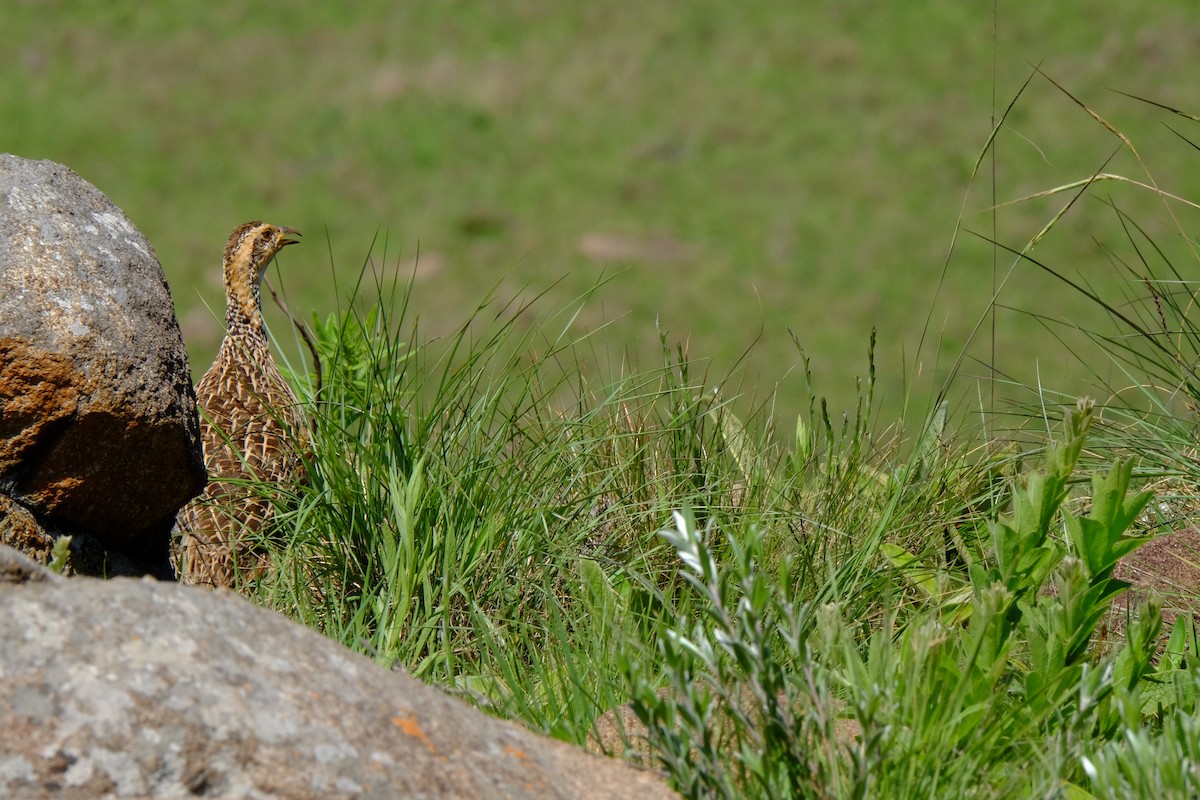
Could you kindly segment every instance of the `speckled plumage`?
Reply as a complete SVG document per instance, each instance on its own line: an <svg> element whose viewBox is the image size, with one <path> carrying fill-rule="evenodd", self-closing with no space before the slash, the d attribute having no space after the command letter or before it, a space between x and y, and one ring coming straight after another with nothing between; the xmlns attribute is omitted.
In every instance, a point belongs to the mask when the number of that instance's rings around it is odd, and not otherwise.
<svg viewBox="0 0 1200 800"><path fill-rule="evenodd" d="M233 586L236 578L257 576L268 566L260 544L261 533L270 521L271 508L267 498L229 480L254 479L288 485L304 479L299 443L303 430L297 398L274 364L262 316L259 291L267 266L282 247L297 243L292 229L254 221L238 227L230 236L224 255L224 281L227 304L227 331L214 362L195 387L201 419L201 437L210 481L203 493L179 512L175 557L178 575L182 582L215 587Z"/></svg>

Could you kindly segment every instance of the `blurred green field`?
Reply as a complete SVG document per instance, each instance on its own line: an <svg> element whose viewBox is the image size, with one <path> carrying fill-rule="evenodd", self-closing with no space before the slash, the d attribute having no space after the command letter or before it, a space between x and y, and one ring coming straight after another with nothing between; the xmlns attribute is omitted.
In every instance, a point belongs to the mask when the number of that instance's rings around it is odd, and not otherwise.
<svg viewBox="0 0 1200 800"><path fill-rule="evenodd" d="M0 151L64 162L107 193L153 241L171 283L197 375L207 366L221 334L218 261L226 234L242 220L261 218L304 230L306 247L289 250L280 265L294 311L328 313L357 274L374 238L377 263L405 275L416 270L414 300L426 335L443 334L467 319L492 285L501 298L533 294L554 284L541 309L560 309L604 276L617 277L584 305L579 325L605 329L605 358L657 359L656 321L694 354L712 358L710 377L722 375L756 342L744 363L747 389L781 386L784 411L800 407L803 389L791 327L812 358L818 389L842 406L852 403L872 326L879 330L880 399L886 419L901 408L906 376L932 381L955 358L988 305L995 270L1006 272L1012 260L966 232L947 263L955 222L1018 247L1050 218L1065 198L1026 203L991 215L993 165L989 159L963 206L973 164L988 135L993 104L1002 111L1036 65L1131 136L1163 190L1200 199L1196 153L1162 124L1187 132L1187 122L1107 90L1116 89L1200 112L1189 77L1200 34L1190 3L1100 4L1077 0L1021 7L983 3L764 3L517 2L173 4L54 2L0 4ZM1103 166L1119 141L1040 76L1018 101L996 145L995 198L1003 201L1086 177ZM1073 390L1072 359L1032 314L1102 328L1096 307L1025 265L1017 268L1000 298L995 346L997 367L1020 381ZM1112 183L1092 191L1037 250L1038 257L1114 293L1124 280L1104 249L1130 254L1106 196L1143 222L1163 246L1185 248L1163 203L1144 191ZM1146 179L1135 159L1120 151L1106 171ZM990 362L989 325L971 352ZM1194 230L1195 214L1176 207L1183 230ZM917 353L927 316L932 333Z"/></svg>

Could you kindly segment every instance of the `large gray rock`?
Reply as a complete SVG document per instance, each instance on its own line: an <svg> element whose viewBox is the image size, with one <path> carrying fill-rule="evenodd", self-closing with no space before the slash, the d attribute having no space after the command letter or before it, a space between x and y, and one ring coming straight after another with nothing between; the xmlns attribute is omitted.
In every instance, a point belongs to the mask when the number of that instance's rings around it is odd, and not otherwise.
<svg viewBox="0 0 1200 800"><path fill-rule="evenodd" d="M62 165L0 154L0 492L18 502L52 533L78 533L137 558L164 556L175 512L205 485L194 394L184 346L163 272L149 243L101 192Z"/></svg>
<svg viewBox="0 0 1200 800"><path fill-rule="evenodd" d="M663 798L673 796L654 776L536 735L519 726L487 716L403 674L389 672L313 632L229 593L145 580L58 579L9 548L0 548L0 796L74 798L211 796L225 798Z"/></svg>

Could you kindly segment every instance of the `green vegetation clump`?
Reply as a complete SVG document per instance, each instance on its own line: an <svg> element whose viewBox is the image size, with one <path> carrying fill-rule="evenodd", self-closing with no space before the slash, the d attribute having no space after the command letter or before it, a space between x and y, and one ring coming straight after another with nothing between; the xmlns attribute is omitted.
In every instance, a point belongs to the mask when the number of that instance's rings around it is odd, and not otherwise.
<svg viewBox="0 0 1200 800"><path fill-rule="evenodd" d="M980 390L978 425L952 421L957 363L919 426L877 424L875 338L872 334L854 412L837 417L813 391L808 358L795 353L810 388L806 410L789 419L770 398L755 405L733 376L711 377L660 330L661 362L650 369L613 354L603 332L575 333L591 292L557 316L541 314L538 301L501 303L490 297L448 337L424 339L411 310L410 285L355 288L360 303L312 322L319 373L295 361L292 372L314 425L307 484L281 500L273 572L247 591L343 643L543 732L658 768L676 789L691 797L1194 797L1200 784L1195 721L1200 691L1193 586L1165 631L1160 597L1141 590L1132 603L1117 568L1155 534L1188 527L1195 510L1197 375L1195 289L1181 260L1114 205L1115 217L1135 259L1119 262L1132 288L1115 298L1034 253L1100 178L1051 190L1064 204L1021 248L995 247L1051 277L1110 321L1107 329L1078 328L1099 358L1073 351L1104 401L1071 400L1047 387L1006 383L1000 370ZM1033 397L1027 404L997 401L997 386Z"/></svg>
<svg viewBox="0 0 1200 800"><path fill-rule="evenodd" d="M1132 594L1126 564L1152 537L1191 526L1198 505L1195 286L1183 261L1114 205L1115 218L1134 258L1118 262L1131 281L1117 297L1034 254L1072 207L1101 179L1051 189L1064 203L1023 247L994 246L1053 279L1109 320L1106 329L1076 328L1093 349L1073 352L1102 401L1076 400L1043 384L1024 386L996 370L971 415L955 407L960 359L917 423L879 424L873 334L853 413L837 416L813 390L808 358L793 351L810 389L799 415L743 390L736 376L711 376L661 329L657 365L615 355L602 330L576 333L597 287L556 315L541 312L542 298L504 303L490 295L450 336L425 337L411 311L411 285L355 287L356 304L312 323L319 372L297 358L290 369L313 423L308 482L286 497L262 487L279 505L273 571L246 592L386 665L403 668L494 713L563 739L649 766L690 797L1190 797L1200 791L1200 654L1193 617L1198 587L1182 586L1164 626L1164 598L1142 587ZM993 387L1033 399L1005 403Z"/></svg>
<svg viewBox="0 0 1200 800"><path fill-rule="evenodd" d="M1130 587L1113 570L1164 525L1163 508L1184 507L1186 498L1134 485L1168 478L1161 444L1192 422L1178 414L1155 441L1145 434L1165 410L1080 402L1041 410L1045 433L1014 429L1006 438L950 424L947 404L939 399L921 426L880 428L873 421L873 338L856 414L834 421L816 396L791 426L772 418L769 404L736 413L729 384L696 374L685 350L661 338L662 363L647 370L624 364L601 383L582 364L606 363L598 338L571 334L577 311L553 317L487 300L450 338L423 342L407 298L375 288L382 300L312 322L322 375L292 364L314 425L308 484L282 500L274 572L246 591L385 665L401 667L486 709L557 737L657 768L681 792L690 797L1061 797L1190 796L1200 785L1196 730L1199 652L1190 613L1163 630L1160 598L1145 595L1130 609L1114 604ZM597 735L624 708L616 740ZM1142 400L1160 394L1147 380Z"/></svg>

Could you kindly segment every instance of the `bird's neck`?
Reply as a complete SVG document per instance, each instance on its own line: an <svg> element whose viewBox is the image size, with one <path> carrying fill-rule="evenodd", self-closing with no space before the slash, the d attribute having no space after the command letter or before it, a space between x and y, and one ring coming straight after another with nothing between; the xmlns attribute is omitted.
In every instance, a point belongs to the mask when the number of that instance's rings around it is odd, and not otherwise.
<svg viewBox="0 0 1200 800"><path fill-rule="evenodd" d="M227 292L227 306L226 325L230 336L247 337L266 343L267 339L266 330L261 311L259 286L251 284L243 284L229 288Z"/></svg>

